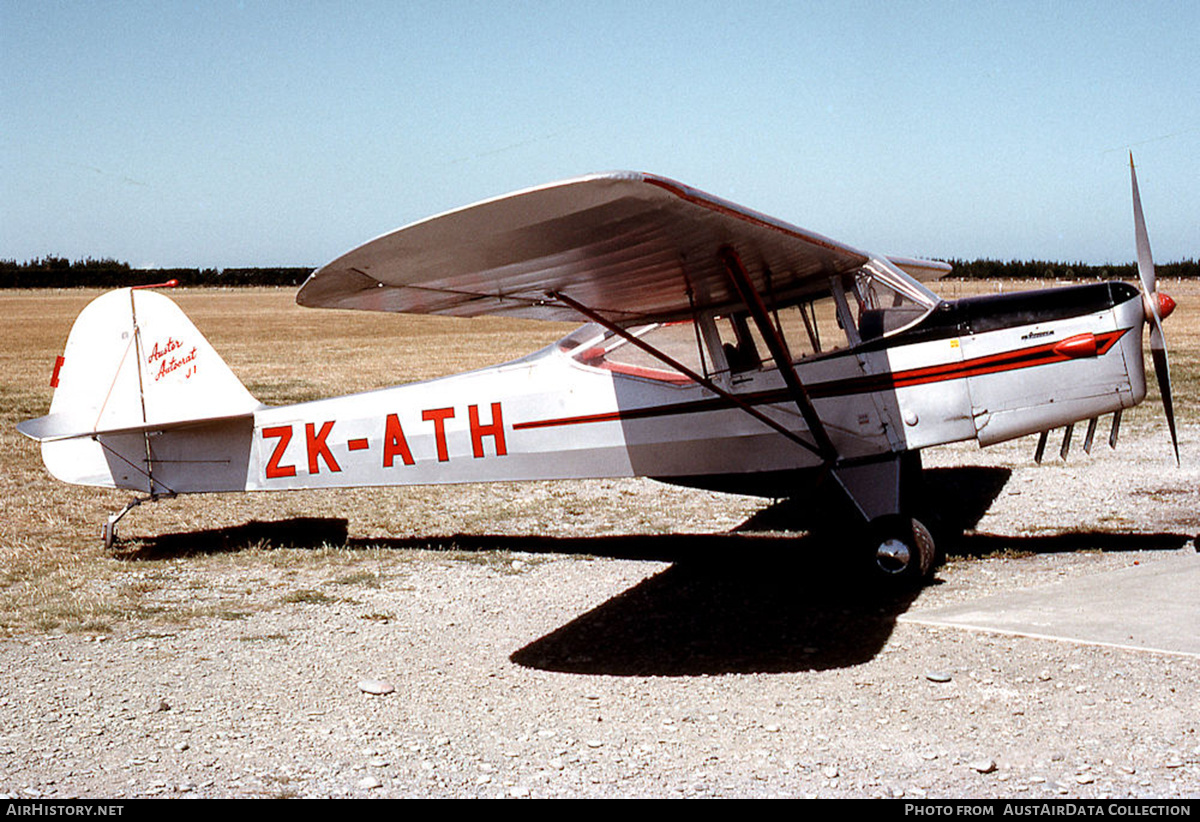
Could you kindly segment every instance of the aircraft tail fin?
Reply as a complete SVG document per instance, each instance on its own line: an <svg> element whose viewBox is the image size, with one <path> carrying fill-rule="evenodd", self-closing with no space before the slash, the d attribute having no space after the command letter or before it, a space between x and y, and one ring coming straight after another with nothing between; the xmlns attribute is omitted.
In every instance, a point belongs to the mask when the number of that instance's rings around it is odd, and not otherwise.
<svg viewBox="0 0 1200 822"><path fill-rule="evenodd" d="M173 300L151 290L127 288L106 293L91 302L75 320L62 356L57 359L51 383L55 390L48 415L18 424L19 431L43 443L43 457L49 471L63 481L114 487L133 487L158 492L147 470L134 471L140 478L124 482L114 476L111 454L104 449L104 437L148 437L152 432L250 416L261 407Z"/></svg>

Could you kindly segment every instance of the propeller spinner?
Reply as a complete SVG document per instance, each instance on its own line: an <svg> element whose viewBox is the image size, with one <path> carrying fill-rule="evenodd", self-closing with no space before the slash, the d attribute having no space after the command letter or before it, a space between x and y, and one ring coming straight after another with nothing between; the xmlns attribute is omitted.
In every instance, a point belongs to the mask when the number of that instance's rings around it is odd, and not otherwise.
<svg viewBox="0 0 1200 822"><path fill-rule="evenodd" d="M1141 204L1133 158L1130 151L1130 164L1138 269L1143 295L1147 322L1150 326L1150 343L1156 378L1159 386L1174 450L1177 466L1180 461L1172 398L1168 358L1161 321L1175 309L1175 301L1167 295L1157 291L1155 271Z"/></svg>

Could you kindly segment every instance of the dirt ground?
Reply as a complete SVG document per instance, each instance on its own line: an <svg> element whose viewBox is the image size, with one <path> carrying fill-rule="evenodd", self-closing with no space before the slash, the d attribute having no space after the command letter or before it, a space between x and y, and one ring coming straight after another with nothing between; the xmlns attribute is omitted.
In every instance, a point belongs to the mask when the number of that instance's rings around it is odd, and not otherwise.
<svg viewBox="0 0 1200 822"><path fill-rule="evenodd" d="M23 797L409 797L823 796L834 797L1197 797L1200 793L1200 660L1189 657L903 623L914 608L970 600L996 591L1047 585L1194 552L1200 521L1200 427L1195 420L1196 322L1173 317L1169 326L1184 467L1175 468L1154 398L1126 417L1122 446L1033 464L1033 438L987 449L959 445L925 452L932 492L966 531L931 584L909 596L888 596L864 586L840 556L800 533L795 504L681 489L641 480L205 497L164 501L130 513L118 551L106 555L95 533L125 495L60 486L45 476L35 447L11 430L15 421L46 412L45 375L84 296L67 292L56 301L13 294L0 335L6 461L0 524L0 795ZM430 363L408 352L395 326L295 329L321 312L278 315L292 295L263 290L247 302L261 335L328 333L322 366L298 372L227 316L247 295L185 295L185 308L256 393L280 401L386 384L396 376L472 367L477 345ZM530 329L483 325L488 353L530 351ZM437 324L405 333L445 333Z"/></svg>

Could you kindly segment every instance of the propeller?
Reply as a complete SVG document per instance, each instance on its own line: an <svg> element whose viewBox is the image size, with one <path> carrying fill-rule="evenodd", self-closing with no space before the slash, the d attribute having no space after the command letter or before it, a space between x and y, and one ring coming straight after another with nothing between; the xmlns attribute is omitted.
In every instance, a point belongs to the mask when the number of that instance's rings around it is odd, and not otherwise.
<svg viewBox="0 0 1200 822"><path fill-rule="evenodd" d="M1141 204L1133 158L1130 151L1130 163L1138 270L1144 299L1146 319L1150 326L1150 343L1156 378L1159 386L1174 450L1177 466L1180 461L1172 398L1168 358L1161 320L1175 308L1175 302L1168 295L1158 293L1156 286L1156 276Z"/></svg>

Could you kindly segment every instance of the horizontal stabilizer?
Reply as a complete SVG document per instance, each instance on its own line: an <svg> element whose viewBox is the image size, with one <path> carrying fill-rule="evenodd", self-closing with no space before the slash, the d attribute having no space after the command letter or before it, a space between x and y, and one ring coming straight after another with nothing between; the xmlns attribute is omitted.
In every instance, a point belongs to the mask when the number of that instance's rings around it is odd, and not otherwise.
<svg viewBox="0 0 1200 822"><path fill-rule="evenodd" d="M53 414L19 423L17 427L19 432L32 439L43 442L116 434L136 433L171 430L203 424L244 418L253 419L253 413L205 417L168 422L153 422L121 427L96 428L88 417L66 412Z"/></svg>

